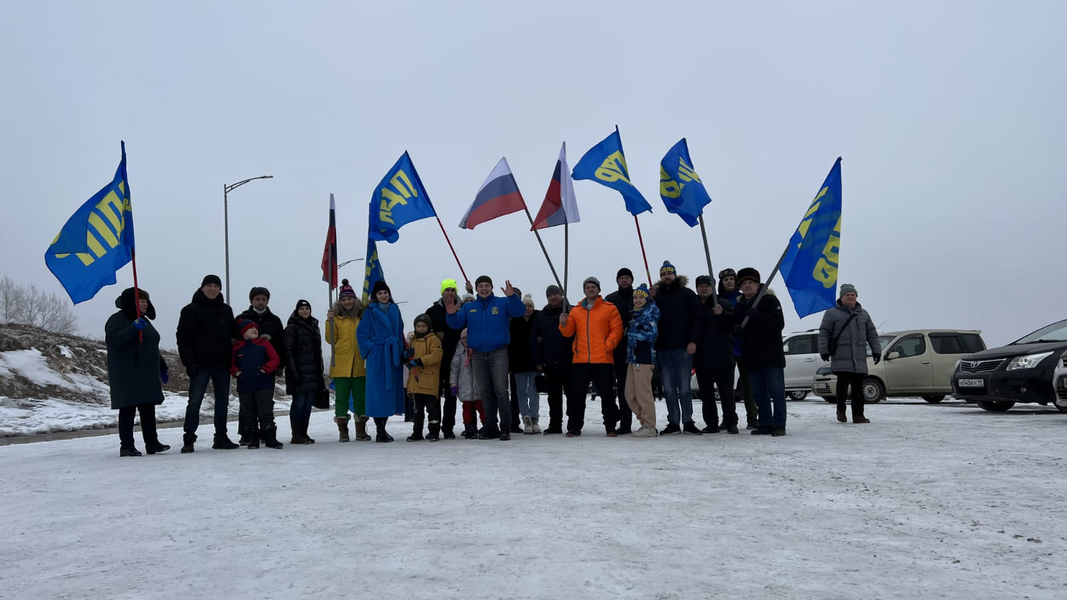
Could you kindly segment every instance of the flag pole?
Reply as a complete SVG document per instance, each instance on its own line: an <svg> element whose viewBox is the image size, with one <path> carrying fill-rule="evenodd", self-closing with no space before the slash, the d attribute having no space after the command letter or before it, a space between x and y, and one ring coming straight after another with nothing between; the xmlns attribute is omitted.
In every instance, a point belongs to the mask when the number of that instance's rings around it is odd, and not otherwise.
<svg viewBox="0 0 1067 600"><path fill-rule="evenodd" d="M710 251L704 222L702 213L698 217L704 247L709 277L715 278L715 276L710 255ZM713 306L718 306L719 303L714 284L711 287L711 297L713 301Z"/></svg>
<svg viewBox="0 0 1067 600"><path fill-rule="evenodd" d="M758 306L759 302L765 294L768 289L771 282L778 273L781 265L789 250L789 243L786 247L771 273L755 298L752 304L753 309ZM743 329L747 324L750 318L750 314L748 313L740 325Z"/></svg>
<svg viewBox="0 0 1067 600"><path fill-rule="evenodd" d="M435 215L437 221L441 230L458 265L462 274L466 284L470 286L470 281L466 274L458 257L443 225L439 217Z"/></svg>
<svg viewBox="0 0 1067 600"><path fill-rule="evenodd" d="M563 291L564 299L566 304L568 298L567 293L568 274L569 264L569 223L565 222L564 224L565 250L564 268Z"/></svg>
<svg viewBox="0 0 1067 600"><path fill-rule="evenodd" d="M634 215L634 218L642 254L646 271L646 276L648 280L649 286L651 289L652 282L644 246L639 221L637 215Z"/></svg>
<svg viewBox="0 0 1067 600"><path fill-rule="evenodd" d="M552 273L553 277L556 281L556 285L562 288L562 286L553 264L548 254L545 246L537 229L532 229L536 237ZM524 211L527 216L532 228L534 223L534 222L528 208L524 206Z"/></svg>
<svg viewBox="0 0 1067 600"><path fill-rule="evenodd" d="M135 249L131 248L131 259L133 275L135 307L135 313L138 320L142 317L139 303L140 293L138 282L135 253ZM138 330L139 343L143 345L143 329Z"/></svg>
<svg viewBox="0 0 1067 600"><path fill-rule="evenodd" d="M336 367L336 360L334 351L336 340L336 332L335 319L337 316L335 313L334 318L329 319L331 338L330 346L331 350L331 368ZM328 296L328 306L327 310L332 310L334 302L333 297L333 293L336 276L331 268L331 281L327 284L329 285Z"/></svg>

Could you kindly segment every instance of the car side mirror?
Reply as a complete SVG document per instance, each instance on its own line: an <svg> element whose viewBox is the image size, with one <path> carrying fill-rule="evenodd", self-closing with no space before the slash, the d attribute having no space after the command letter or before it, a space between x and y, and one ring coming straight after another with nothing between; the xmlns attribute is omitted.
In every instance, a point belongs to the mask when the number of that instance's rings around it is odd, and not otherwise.
<svg viewBox="0 0 1067 600"><path fill-rule="evenodd" d="M885 357L885 360L891 360L899 358L902 356L900 351L899 350L895 350L891 352Z"/></svg>

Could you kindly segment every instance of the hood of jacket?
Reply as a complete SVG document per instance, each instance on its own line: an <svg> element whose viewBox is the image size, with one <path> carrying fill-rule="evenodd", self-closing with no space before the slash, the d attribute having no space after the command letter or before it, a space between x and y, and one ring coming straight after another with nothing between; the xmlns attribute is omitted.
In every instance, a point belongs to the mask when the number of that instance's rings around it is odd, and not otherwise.
<svg viewBox="0 0 1067 600"><path fill-rule="evenodd" d="M131 321L137 319L135 303L135 297L133 288L129 288L122 293L115 301L115 307L121 309L124 315ZM151 320L156 319L156 311L149 297L147 309L143 316Z"/></svg>

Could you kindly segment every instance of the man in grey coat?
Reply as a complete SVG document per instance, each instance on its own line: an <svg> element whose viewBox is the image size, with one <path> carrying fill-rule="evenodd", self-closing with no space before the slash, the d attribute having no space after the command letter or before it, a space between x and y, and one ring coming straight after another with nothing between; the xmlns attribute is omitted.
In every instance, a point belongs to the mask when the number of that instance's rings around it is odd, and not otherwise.
<svg viewBox="0 0 1067 600"><path fill-rule="evenodd" d="M825 312L819 331L819 353L824 361L830 361L832 371L837 378L837 421L846 423L846 402L850 387L852 394L853 423L871 423L864 416L864 402L862 383L868 372L867 363L866 345L870 344L874 365L881 361L881 349L876 329L869 315L857 301L858 296L855 286L844 283L840 289L840 295L835 307L829 309Z"/></svg>

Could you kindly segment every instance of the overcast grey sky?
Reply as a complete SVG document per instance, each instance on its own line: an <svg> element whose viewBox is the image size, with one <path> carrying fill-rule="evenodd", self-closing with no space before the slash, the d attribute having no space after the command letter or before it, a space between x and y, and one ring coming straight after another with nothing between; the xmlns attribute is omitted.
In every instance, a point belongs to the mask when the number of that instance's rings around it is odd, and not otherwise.
<svg viewBox="0 0 1067 600"><path fill-rule="evenodd" d="M368 203L378 181L403 151L408 150L471 280L485 272L500 286L507 277L542 304L551 276L523 214L513 214L465 232L456 226L486 175L506 155L532 213L544 197L561 141L567 141L570 164L619 125L634 182L655 210L640 217L651 270L667 258L692 278L706 270L699 232L665 211L658 195L659 160L680 137L687 137L695 166L714 200L705 212L714 268L753 266L768 275L837 155L843 156L843 220L840 281L857 285L861 301L884 330L925 327L977 328L996 346L1063 317L1067 119L1064 115L1067 4L1060 2L730 2L374 2L4 2L0 11L0 63L6 84L0 99L0 180L4 185L1 274L62 293L42 255L71 212L112 178L125 139L136 226L140 283L153 294L164 345L173 347L176 316L208 272L223 273L222 184L268 173L275 179L250 183L230 195L231 270L235 311L245 309L251 285L270 287L273 309L285 319L302 296L323 316L327 291L319 270L330 192L336 195L341 261L364 256ZM571 226L571 287L596 274L608 294L621 265L643 274L635 229L618 193L588 181L574 183L583 222ZM436 223L426 219L402 228L398 244L378 246L386 274L407 323L436 298L440 279L460 275ZM83 332L99 337L118 293L133 281L128 266L114 285L76 308ZM819 315L798 319L779 281L789 331L818 326ZM543 234L561 269L562 227ZM341 272L361 286L361 262Z"/></svg>

